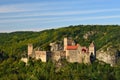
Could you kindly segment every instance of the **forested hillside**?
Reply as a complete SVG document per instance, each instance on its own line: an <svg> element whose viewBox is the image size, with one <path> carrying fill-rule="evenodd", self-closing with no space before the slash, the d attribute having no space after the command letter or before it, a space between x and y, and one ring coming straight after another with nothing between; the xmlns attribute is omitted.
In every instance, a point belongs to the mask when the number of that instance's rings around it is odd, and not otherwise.
<svg viewBox="0 0 120 80"><path fill-rule="evenodd" d="M81 80L86 80L90 79L94 80L98 80L99 77L101 79L99 80L106 80L110 77L112 76L111 80L115 79L118 80L119 77L118 76L120 73L120 71L118 71L119 67L114 69L115 68L112 68L108 65L98 65L97 67L98 62L94 63L95 66L90 65L78 64L72 64L66 63L66 68L62 68L60 72L56 73L54 71L54 66L49 66L53 64L52 63L48 64L50 63L45 64L40 62L40 64L37 64L38 62L33 63L32 61L29 61L29 66L25 67L25 65L24 63L19 61L21 57L22 56L27 53L27 44L29 43L33 43L34 47L36 47L40 46L42 49L43 50L49 50L49 43L56 41L62 41L64 37L72 37L75 41L81 45L83 45L88 46L93 40L94 42L98 51L101 48L107 49L107 47L112 46L116 49L120 51L120 26L116 25L76 25L78 26L73 26L65 27L57 29L51 29L38 32L27 31L23 32L2 33L0 33L0 75L1 79L6 80L12 79L14 77L12 77L13 75L16 79L15 80L19 79L20 80L48 80L49 77L52 77L49 79L54 80L53 77L58 80L58 78L61 80L62 78L65 80L70 80L69 76L73 80L77 80L81 78L79 77L82 77ZM4 76L8 76L9 77L8 79ZM42 73L41 70L46 71ZM103 75L102 74L106 74L109 73L108 75ZM75 68L76 66L81 68ZM100 77L101 75L104 77L102 78ZM87 69L85 68L91 68L89 69L85 70ZM86 74L89 72L91 74ZM54 77L55 74L59 74L55 76ZM44 69L48 69L48 71L46 70ZM97 73L95 70L97 69ZM68 73L66 72L67 70L68 72ZM39 73L39 74L36 73L40 72ZM51 69L51 73L50 71Z"/></svg>
<svg viewBox="0 0 120 80"><path fill-rule="evenodd" d="M120 26L114 25L101 25L103 26L97 25L79 25L77 26L71 26L57 29L53 29L41 31L39 32L20 32L4 33L0 33L0 50L3 51L10 56L17 56L23 53L26 53L27 48L27 44L29 43L33 43L35 47L36 46L40 46L43 50L49 50L49 46L48 48L50 42L57 41L61 40L62 41L64 37L72 37L76 42L81 44L82 45L88 46L93 40L97 48L97 50L107 44L112 45L119 49L120 49ZM87 38L87 39L85 38L86 36Z"/></svg>

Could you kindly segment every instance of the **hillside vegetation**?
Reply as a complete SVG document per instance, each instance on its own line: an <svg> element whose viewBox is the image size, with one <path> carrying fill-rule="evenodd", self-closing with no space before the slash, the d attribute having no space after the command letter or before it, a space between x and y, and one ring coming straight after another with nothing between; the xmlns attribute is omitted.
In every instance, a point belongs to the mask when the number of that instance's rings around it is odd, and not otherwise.
<svg viewBox="0 0 120 80"><path fill-rule="evenodd" d="M104 63L103 65L96 61L96 62L91 65L80 64L76 63L69 63L65 61L62 62L65 64L57 73L56 71L54 63L50 62L50 61L47 63L43 63L40 61L35 61L29 60L28 64L26 67L25 63L20 61L21 57L22 56L26 54L27 54L27 47L28 43L32 43L34 46L35 47L41 47L42 50L47 50L48 52L49 48L50 50L49 43L56 41L63 41L63 38L66 37L72 37L75 41L81 45L88 46L93 40L94 42L97 50L101 49L106 50L109 46L116 50L120 51L120 26L118 25L75 25L77 26L72 26L55 29L51 29L38 32L27 31L23 32L2 33L0 33L0 80L49 80L62 80L60 79L67 80L99 80L118 80L120 79L119 74L120 76L120 67L116 67L114 68L109 65Z"/></svg>
<svg viewBox="0 0 120 80"><path fill-rule="evenodd" d="M79 25L77 26L72 26L56 29L54 29L46 30L38 32L20 32L4 33L0 33L0 50L4 52L10 56L14 56L18 57L19 56L23 53L27 53L27 44L29 43L33 43L35 47L38 46L39 46L44 50L49 50L49 43L52 42L61 40L62 41L64 37L72 37L75 41L81 45L88 46L93 40L94 42L97 50L106 45L107 45L106 48L111 45L118 49L120 49L120 26L116 25ZM86 36L87 38L87 39L85 38Z"/></svg>

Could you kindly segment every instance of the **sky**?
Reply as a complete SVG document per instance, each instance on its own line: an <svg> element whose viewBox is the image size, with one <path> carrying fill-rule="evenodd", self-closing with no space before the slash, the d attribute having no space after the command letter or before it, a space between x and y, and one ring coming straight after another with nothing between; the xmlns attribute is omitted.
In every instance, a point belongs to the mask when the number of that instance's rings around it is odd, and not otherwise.
<svg viewBox="0 0 120 80"><path fill-rule="evenodd" d="M3 32L23 31L40 31L42 30L55 28L64 27L72 25L97 25L95 24L102 25L112 25L112 24L116 25L120 25L120 0L0 0L0 33Z"/></svg>

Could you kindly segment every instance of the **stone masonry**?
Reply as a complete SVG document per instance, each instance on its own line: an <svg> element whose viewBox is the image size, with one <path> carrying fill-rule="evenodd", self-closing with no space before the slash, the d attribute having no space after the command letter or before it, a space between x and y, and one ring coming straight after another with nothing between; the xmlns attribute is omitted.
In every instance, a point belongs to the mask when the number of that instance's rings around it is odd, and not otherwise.
<svg viewBox="0 0 120 80"><path fill-rule="evenodd" d="M33 45L32 44L28 44L28 58L31 57L37 59L41 59L42 62L47 62L49 58L50 60L50 58L54 61L58 61L63 58L65 58L68 62L72 62L85 63L90 63L90 56L92 55L94 58L96 54L95 47L94 43L92 42L88 48L86 46L82 46L78 44L75 43L74 40L73 40L70 38L64 38L64 42L63 40L64 43L62 47L61 45L54 42L55 43L50 43L51 49L51 51L45 51L37 50L33 49Z"/></svg>

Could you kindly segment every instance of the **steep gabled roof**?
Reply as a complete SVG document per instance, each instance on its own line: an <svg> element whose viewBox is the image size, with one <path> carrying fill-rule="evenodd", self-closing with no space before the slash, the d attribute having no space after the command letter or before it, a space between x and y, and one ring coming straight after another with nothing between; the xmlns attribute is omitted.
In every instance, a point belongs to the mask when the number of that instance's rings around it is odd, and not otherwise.
<svg viewBox="0 0 120 80"><path fill-rule="evenodd" d="M92 42L89 47L95 47L94 42Z"/></svg>

